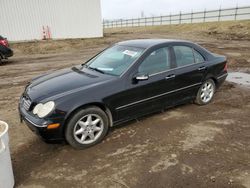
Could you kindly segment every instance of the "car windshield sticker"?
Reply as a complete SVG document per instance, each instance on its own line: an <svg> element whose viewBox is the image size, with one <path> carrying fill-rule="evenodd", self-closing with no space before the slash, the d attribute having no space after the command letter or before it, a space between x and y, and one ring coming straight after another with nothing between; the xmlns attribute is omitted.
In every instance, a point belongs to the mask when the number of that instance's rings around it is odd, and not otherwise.
<svg viewBox="0 0 250 188"><path fill-rule="evenodd" d="M123 51L123 54L133 57L136 56L137 52L128 50L124 50L126 51Z"/></svg>
<svg viewBox="0 0 250 188"><path fill-rule="evenodd" d="M97 69L104 71L113 71L115 69L111 68L100 67Z"/></svg>

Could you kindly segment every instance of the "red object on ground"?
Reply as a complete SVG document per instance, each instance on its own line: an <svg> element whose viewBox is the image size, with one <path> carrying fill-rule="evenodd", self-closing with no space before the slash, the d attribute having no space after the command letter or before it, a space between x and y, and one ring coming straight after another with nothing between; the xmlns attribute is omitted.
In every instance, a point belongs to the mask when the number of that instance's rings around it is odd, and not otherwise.
<svg viewBox="0 0 250 188"><path fill-rule="evenodd" d="M50 39L51 39L51 34L49 26L47 26L47 38Z"/></svg>

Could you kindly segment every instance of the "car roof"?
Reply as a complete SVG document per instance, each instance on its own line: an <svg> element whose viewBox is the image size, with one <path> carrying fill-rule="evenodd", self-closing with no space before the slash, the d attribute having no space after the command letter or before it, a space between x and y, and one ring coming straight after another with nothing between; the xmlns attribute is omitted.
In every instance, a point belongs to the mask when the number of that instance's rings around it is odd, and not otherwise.
<svg viewBox="0 0 250 188"><path fill-rule="evenodd" d="M117 43L119 45L135 47L142 48L146 48L144 49L152 47L156 45L170 43L177 42L181 42L186 43L193 44L192 42L184 40L170 39L138 39L134 40L130 40L124 41Z"/></svg>

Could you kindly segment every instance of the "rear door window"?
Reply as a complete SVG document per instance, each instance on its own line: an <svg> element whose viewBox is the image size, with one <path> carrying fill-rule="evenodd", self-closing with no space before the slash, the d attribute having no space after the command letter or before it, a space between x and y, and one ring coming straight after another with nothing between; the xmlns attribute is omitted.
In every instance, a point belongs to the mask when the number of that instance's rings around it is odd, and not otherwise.
<svg viewBox="0 0 250 188"><path fill-rule="evenodd" d="M189 47L185 46L175 46L173 47L176 59L176 60L177 67L188 66L186 65L194 64L195 62L193 51L193 49Z"/></svg>
<svg viewBox="0 0 250 188"><path fill-rule="evenodd" d="M195 50L193 50L195 61L195 63L203 63L205 60L203 56L198 52Z"/></svg>

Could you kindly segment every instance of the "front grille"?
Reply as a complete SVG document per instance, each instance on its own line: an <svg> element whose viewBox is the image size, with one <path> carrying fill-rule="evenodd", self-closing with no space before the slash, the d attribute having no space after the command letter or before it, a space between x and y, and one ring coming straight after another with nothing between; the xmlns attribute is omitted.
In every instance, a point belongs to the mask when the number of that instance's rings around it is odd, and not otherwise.
<svg viewBox="0 0 250 188"><path fill-rule="evenodd" d="M23 98L22 101L23 99L23 103L22 103L25 110L28 111L30 110L31 103L32 102L28 99Z"/></svg>

